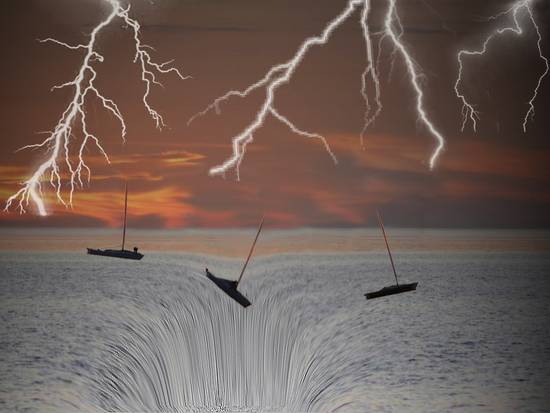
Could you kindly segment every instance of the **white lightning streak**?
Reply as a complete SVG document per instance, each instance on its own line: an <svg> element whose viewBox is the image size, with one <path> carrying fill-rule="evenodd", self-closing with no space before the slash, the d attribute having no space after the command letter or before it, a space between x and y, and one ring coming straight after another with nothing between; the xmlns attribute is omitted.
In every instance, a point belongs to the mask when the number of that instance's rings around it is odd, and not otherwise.
<svg viewBox="0 0 550 413"><path fill-rule="evenodd" d="M254 120L239 134L233 137L233 155L220 165L210 169L210 175L224 174L229 168L236 168L237 174L239 180L239 166L246 152L247 145L253 141L253 135L264 123L267 116L271 114L291 128L293 132L306 137L320 139L336 164L337 161L326 140L323 136L303 131L295 126L290 120L277 112L273 106L276 92L278 88L289 82L296 69L302 61L311 47L325 44L336 29L362 4L364 0L350 0L344 10L326 26L321 35L306 39L292 58L285 63L272 67L264 77L243 91L233 90L218 98L203 111L193 117L190 121L205 114L213 109L219 112L219 104L234 96L245 97L257 89L265 88L266 96Z"/></svg>
<svg viewBox="0 0 550 413"><path fill-rule="evenodd" d="M232 156L219 165L210 169L210 175L223 175L230 169L235 168L238 181L240 179L239 168L246 152L247 145L253 141L254 134L263 126L268 115L271 115L286 125L293 133L306 137L319 139L335 162L336 158L324 137L318 134L304 131L298 128L286 117L280 114L274 107L275 96L278 89L290 81L295 71L309 50L314 46L326 44L335 30L343 24L358 8L362 8L360 20L365 46L367 63L361 77L361 94L365 102L366 107L363 126L360 136L362 146L367 128L375 121L382 109L380 83L378 73L379 54L375 61L371 36L368 20L371 8L371 0L349 0L343 11L328 23L320 35L308 38L304 41L291 59L284 63L273 66L262 78L243 90L232 90L216 99L202 111L193 116L188 123L212 111L220 113L220 105L233 97L245 98L257 90L264 89L266 95L253 121L246 126L240 133L232 138ZM419 84L419 76L413 61L401 40L402 27L397 15L395 4L397 0L388 0L389 5L382 38L389 37L394 45L394 50L392 54L399 52L405 61L410 80L417 97L417 109L419 117L437 141L437 146L430 159L430 167L433 168L438 157L444 146L444 139L429 119L424 108L424 96ZM367 90L368 80L374 85L374 108L370 101ZM397 33L393 26L397 27Z"/></svg>
<svg viewBox="0 0 550 413"><path fill-rule="evenodd" d="M364 148L364 141L366 132L369 127L376 119L382 110L380 83L378 75L378 71L377 64L375 67L373 56L373 49L371 36L368 24L368 20L370 12L370 0L365 0L360 22L362 28L365 45L367 61L367 65L361 77L361 93L364 100L366 108L363 127L360 133L361 146ZM369 74L375 90L375 102L376 106L373 113L371 114L372 109L367 91L367 78Z"/></svg>
<svg viewBox="0 0 550 413"><path fill-rule="evenodd" d="M159 129L164 125L162 117L150 106L148 99L152 84L161 85L156 78L157 73L164 74L173 72L182 79L186 78L175 68L167 66L172 62L160 64L154 63L146 49L151 48L141 42L139 31L140 24L129 16L130 5L124 8L119 0L103 0L111 6L111 12L91 32L88 43L84 44L72 45L50 38L40 41L54 43L72 50L84 50L85 55L76 76L73 80L52 88L56 89L68 87L75 88L72 98L52 132L48 132L48 137L40 143L25 146L20 149L43 149L50 156L39 165L30 178L23 182L21 188L6 201L4 211L8 211L15 202L20 213L24 213L31 199L41 216L46 216L47 212L42 196L42 182L49 173L49 183L54 187L58 201L67 206L72 206L74 189L78 186L83 187L82 174L84 170L89 183L91 176L91 171L84 159L84 150L89 142L93 143L109 163L109 158L96 136L89 131L86 120L85 102L90 95L98 99L102 104L104 109L112 113L120 124L123 141L126 135L126 126L123 116L114 101L104 96L97 88L94 83L97 73L93 66L93 62L103 62L104 58L96 49L98 35L118 17L132 29L135 46L135 55L134 62L140 62L141 78L145 85L145 91L142 99L146 109ZM70 157L71 138L75 138L73 131L74 126L81 128L82 138L78 151L78 160L75 166ZM62 163L66 166L69 176L69 198L65 200L62 193Z"/></svg>
<svg viewBox="0 0 550 413"><path fill-rule="evenodd" d="M442 135L436 128L428 117L424 107L424 94L419 84L420 76L416 68L413 60L403 43L399 34L395 32L393 25L396 12L396 0L389 0L389 5L385 20L385 30L393 43L396 49L401 55L405 62L411 83L416 94L416 107L419 118L431 134L437 140L437 145L433 152L429 162L430 168L433 169L440 154L444 148L445 141Z"/></svg>
<svg viewBox="0 0 550 413"><path fill-rule="evenodd" d="M494 16L490 17L490 21L502 17L511 15L513 23L512 25L503 27L496 29L485 38L481 48L473 50L460 50L457 56L458 64L458 74L454 89L457 97L462 102L462 123L461 130L463 131L470 121L474 131L476 131L479 114L475 109L474 105L470 103L465 95L461 90L461 86L464 66L463 57L468 56L481 56L485 54L491 41L497 37L507 33L513 33L519 36L523 34L524 30L519 21L518 14L522 11L526 12L529 20L535 29L537 34L537 46L540 59L544 62L545 69L538 79L538 81L531 98L528 102L529 109L527 111L522 122L523 131L526 132L528 119L533 118L535 114L535 110L534 103L538 95L539 90L543 81L550 69L549 61L543 54L541 45L542 41L542 36L533 14L531 6L533 0L521 0L515 2L512 7Z"/></svg>

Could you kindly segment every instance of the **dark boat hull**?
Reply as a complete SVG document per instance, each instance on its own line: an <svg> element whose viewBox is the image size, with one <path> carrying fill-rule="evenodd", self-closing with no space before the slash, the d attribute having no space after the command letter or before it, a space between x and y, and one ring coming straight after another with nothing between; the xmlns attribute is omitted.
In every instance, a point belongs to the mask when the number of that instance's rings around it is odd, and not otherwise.
<svg viewBox="0 0 550 413"><path fill-rule="evenodd" d="M223 291L230 297L241 305L245 308L251 305L251 302L243 295L237 290L237 282L216 277L212 273L208 272L206 274L208 278L212 281Z"/></svg>
<svg viewBox="0 0 550 413"><path fill-rule="evenodd" d="M144 255L138 252L131 251L127 250L109 250L111 249L106 250L87 248L88 254L93 255L103 256L110 257L128 259L137 260L141 260Z"/></svg>
<svg viewBox="0 0 550 413"><path fill-rule="evenodd" d="M402 284L385 287L378 291L368 293L364 294L367 299L372 299L401 293L416 290L418 282L407 284Z"/></svg>

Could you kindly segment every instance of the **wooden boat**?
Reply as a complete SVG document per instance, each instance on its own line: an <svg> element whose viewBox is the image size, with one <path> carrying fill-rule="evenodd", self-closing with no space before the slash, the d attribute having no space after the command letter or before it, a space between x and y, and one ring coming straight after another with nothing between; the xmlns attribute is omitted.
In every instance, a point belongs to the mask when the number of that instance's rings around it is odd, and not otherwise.
<svg viewBox="0 0 550 413"><path fill-rule="evenodd" d="M249 262L261 231L264 223L264 218L262 218L259 227L252 245L247 258L241 271L240 275L237 280L229 280L222 278L217 277L213 274L206 268L205 272L207 277L212 281L223 291L229 296L245 308L251 305L251 303L244 295L239 292L237 288L243 277L246 268Z"/></svg>
<svg viewBox="0 0 550 413"><path fill-rule="evenodd" d="M125 189L125 201L124 212L123 227L122 242L122 246L120 250L116 249L104 249L106 250L99 249L87 248L87 253L90 255L94 255L126 259L141 260L144 255L138 252L138 248L134 246L133 250L125 250L125 241L127 218L128 189L127 183Z"/></svg>
<svg viewBox="0 0 550 413"><path fill-rule="evenodd" d="M418 282L411 283L405 284L399 284L397 275L393 259L387 238L382 219L378 211L377 210L377 214L379 225L383 234L390 261L393 271L396 283L397 284L385 287L380 290L372 292L369 292L365 294L366 299L372 299L405 292L417 290L416 289Z"/></svg>

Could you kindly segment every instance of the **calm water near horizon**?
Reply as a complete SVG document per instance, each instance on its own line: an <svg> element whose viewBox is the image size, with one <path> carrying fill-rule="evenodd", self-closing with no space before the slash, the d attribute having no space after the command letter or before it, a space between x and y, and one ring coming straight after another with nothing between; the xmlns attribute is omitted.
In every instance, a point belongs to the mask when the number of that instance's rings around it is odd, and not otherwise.
<svg viewBox="0 0 550 413"><path fill-rule="evenodd" d="M485 230L463 229L435 229L391 228L386 228L392 249L398 250L423 251L447 250L454 251L550 251L550 230L519 230L501 229ZM302 228L274 230L265 228L254 254L263 255L283 253L318 252L356 252L381 250L385 248L379 228L335 229ZM126 247L138 246L143 252L152 251L175 251L210 254L236 257L246 255L250 243L255 233L256 228L217 230L192 229L180 230L147 230L130 228L127 232ZM0 251L85 251L87 247L102 248L121 248L121 230L114 229L0 228Z"/></svg>
<svg viewBox="0 0 550 413"><path fill-rule="evenodd" d="M432 230L387 228L401 281L419 281L417 292L367 301L362 294L394 282L382 239L377 229L309 229L266 231L240 288L253 303L246 311L225 296L202 274L206 265L218 276L236 278L255 229L162 231L129 230L128 246L138 245L146 256L138 262L85 255L85 247L117 247L121 231L113 230L7 229L0 229L0 412L250 412L310 413L411 412L550 412L550 242L550 232L522 230Z"/></svg>

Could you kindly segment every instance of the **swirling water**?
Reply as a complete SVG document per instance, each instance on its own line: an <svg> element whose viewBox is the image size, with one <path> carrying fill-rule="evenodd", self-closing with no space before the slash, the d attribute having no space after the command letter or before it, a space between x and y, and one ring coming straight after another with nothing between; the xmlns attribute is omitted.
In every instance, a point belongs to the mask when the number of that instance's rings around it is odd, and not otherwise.
<svg viewBox="0 0 550 413"><path fill-rule="evenodd" d="M2 331L0 342L0 411L81 412L344 412L548 411L550 381L549 280L550 254L545 252L400 252L396 258L404 280L419 281L419 291L367 302L362 294L392 282L387 256L381 252L324 254L304 253L256 257L241 288L254 304L245 310L222 294L202 275L206 264L216 275L237 275L241 260L196 254L150 253L141 263L87 256L76 252L1 253L0 308Z"/></svg>

